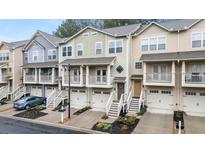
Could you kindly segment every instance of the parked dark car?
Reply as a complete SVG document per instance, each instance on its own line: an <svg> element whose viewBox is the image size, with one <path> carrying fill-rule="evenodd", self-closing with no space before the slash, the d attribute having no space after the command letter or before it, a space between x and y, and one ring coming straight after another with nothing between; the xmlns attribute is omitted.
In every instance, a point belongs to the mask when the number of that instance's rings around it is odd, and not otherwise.
<svg viewBox="0 0 205 154"><path fill-rule="evenodd" d="M26 96L28 97L24 97L14 102L14 108L18 109L19 110L26 109L30 109L28 108L34 107L38 105L41 105L46 103L46 98L44 97L30 96Z"/></svg>

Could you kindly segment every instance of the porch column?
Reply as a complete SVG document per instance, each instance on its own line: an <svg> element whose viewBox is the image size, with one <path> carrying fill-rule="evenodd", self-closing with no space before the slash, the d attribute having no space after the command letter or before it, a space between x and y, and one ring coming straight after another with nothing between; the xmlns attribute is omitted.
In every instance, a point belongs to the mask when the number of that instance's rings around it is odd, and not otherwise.
<svg viewBox="0 0 205 154"><path fill-rule="evenodd" d="M146 80L146 62L144 62L143 65L143 83L145 86Z"/></svg>
<svg viewBox="0 0 205 154"><path fill-rule="evenodd" d="M65 86L65 68L66 67L62 66L62 86ZM60 69L59 70L60 72Z"/></svg>
<svg viewBox="0 0 205 154"><path fill-rule="evenodd" d="M39 72L38 76L39 78L39 82L41 82L41 68L39 68ZM37 69L36 68L36 70L37 70ZM37 80L36 79L36 81L37 81Z"/></svg>
<svg viewBox="0 0 205 154"><path fill-rule="evenodd" d="M26 69L23 69L23 83L25 83L26 71Z"/></svg>
<svg viewBox="0 0 205 154"><path fill-rule="evenodd" d="M55 77L55 68L52 68L52 83L54 83Z"/></svg>
<svg viewBox="0 0 205 154"><path fill-rule="evenodd" d="M171 73L172 80L172 84L174 87L175 83L175 62L173 60L172 65L172 75Z"/></svg>
<svg viewBox="0 0 205 154"><path fill-rule="evenodd" d="M185 83L185 61L182 61L182 87Z"/></svg>
<svg viewBox="0 0 205 154"><path fill-rule="evenodd" d="M37 72L37 68L35 68L35 82L37 82L37 78L38 76Z"/></svg>
<svg viewBox="0 0 205 154"><path fill-rule="evenodd" d="M89 84L89 66L86 66L86 86L90 85Z"/></svg>
<svg viewBox="0 0 205 154"><path fill-rule="evenodd" d="M83 83L83 66L81 64L80 69L80 84L82 87Z"/></svg>
<svg viewBox="0 0 205 154"><path fill-rule="evenodd" d="M111 74L110 65L108 65L107 68L107 85L110 85L111 83Z"/></svg>
<svg viewBox="0 0 205 154"><path fill-rule="evenodd" d="M0 69L0 79L2 82L3 78L2 73L2 69Z"/></svg>

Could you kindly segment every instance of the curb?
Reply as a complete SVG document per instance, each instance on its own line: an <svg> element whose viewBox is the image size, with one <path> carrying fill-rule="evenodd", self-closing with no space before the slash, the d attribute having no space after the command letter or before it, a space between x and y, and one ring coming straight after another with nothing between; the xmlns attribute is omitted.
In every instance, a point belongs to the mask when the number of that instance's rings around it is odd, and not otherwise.
<svg viewBox="0 0 205 154"><path fill-rule="evenodd" d="M94 134L108 134L108 133L97 131L84 128L71 126L66 125L62 124L57 124L50 122L39 120L27 119L25 118L15 117L11 115L6 115L0 114L1 117L4 117L16 120L19 120L25 122L29 122L35 124L40 124L50 126L57 127L65 129L68 129L76 131L80 131L85 133Z"/></svg>

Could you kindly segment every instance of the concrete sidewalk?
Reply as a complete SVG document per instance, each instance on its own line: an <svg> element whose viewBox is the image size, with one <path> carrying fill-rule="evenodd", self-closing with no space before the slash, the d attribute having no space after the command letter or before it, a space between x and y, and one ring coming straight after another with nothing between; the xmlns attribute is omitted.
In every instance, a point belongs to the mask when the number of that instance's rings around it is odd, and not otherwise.
<svg viewBox="0 0 205 154"><path fill-rule="evenodd" d="M205 117L192 116L184 115L184 122L185 130L185 134L204 134L205 132Z"/></svg>
<svg viewBox="0 0 205 154"><path fill-rule="evenodd" d="M146 112L142 117L140 121L137 126L132 133L135 134L172 134L173 132L173 115L165 114L154 114Z"/></svg>

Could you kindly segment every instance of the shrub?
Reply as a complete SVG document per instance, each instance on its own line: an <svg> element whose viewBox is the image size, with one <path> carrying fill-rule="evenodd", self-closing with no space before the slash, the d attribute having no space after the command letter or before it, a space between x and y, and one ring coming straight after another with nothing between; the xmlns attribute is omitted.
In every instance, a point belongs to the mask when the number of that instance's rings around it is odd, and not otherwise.
<svg viewBox="0 0 205 154"><path fill-rule="evenodd" d="M34 109L39 111L44 109L45 107L42 105L38 105L34 107Z"/></svg>
<svg viewBox="0 0 205 154"><path fill-rule="evenodd" d="M131 116L122 117L122 116L118 118L117 121L122 124L129 126L136 124L135 123L136 118Z"/></svg>
<svg viewBox="0 0 205 154"><path fill-rule="evenodd" d="M104 122L101 122L96 125L96 126L98 129L109 130L111 127L112 129L112 124Z"/></svg>
<svg viewBox="0 0 205 154"><path fill-rule="evenodd" d="M142 106L139 113L136 114L140 116L141 115L143 115L146 111L146 107L143 108Z"/></svg>

